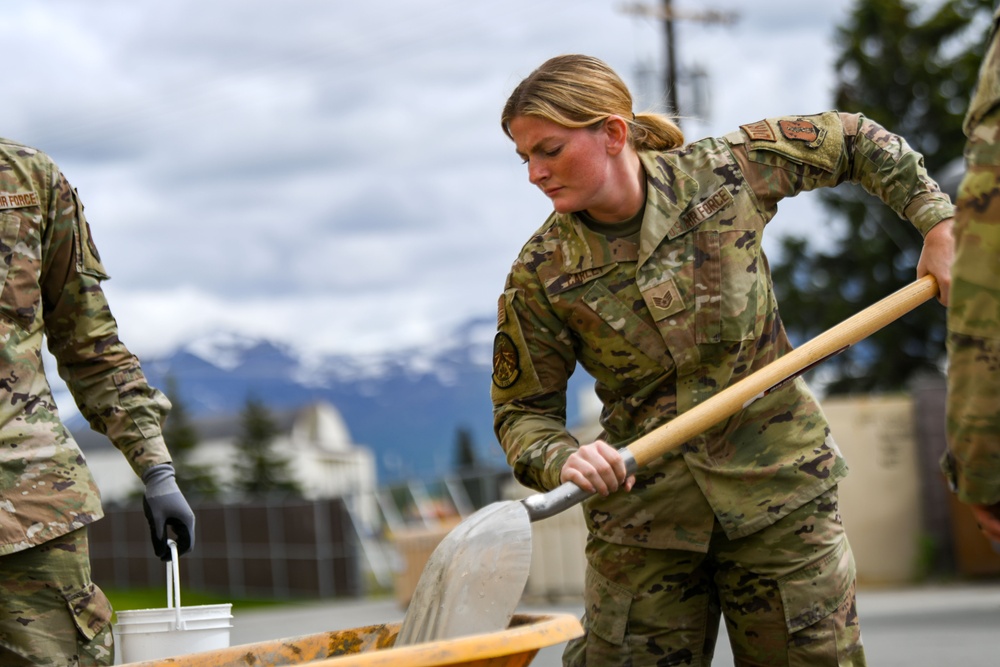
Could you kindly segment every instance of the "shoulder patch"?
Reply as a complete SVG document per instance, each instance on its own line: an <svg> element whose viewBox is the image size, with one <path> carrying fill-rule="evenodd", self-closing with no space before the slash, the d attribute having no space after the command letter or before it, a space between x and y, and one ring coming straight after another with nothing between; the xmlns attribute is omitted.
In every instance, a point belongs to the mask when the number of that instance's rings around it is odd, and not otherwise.
<svg viewBox="0 0 1000 667"><path fill-rule="evenodd" d="M785 159L819 168L831 172L836 169L845 149L844 138L844 128L839 112L831 111L820 114L801 116L794 115L764 120L771 130L776 128L774 139L749 139L748 147L751 152L750 159L757 162L771 163L772 156L780 156L778 160Z"/></svg>
<svg viewBox="0 0 1000 667"><path fill-rule="evenodd" d="M541 384L528 348L514 304L518 291L515 287L503 292L498 309L498 319L502 319L503 323L493 339L491 398L496 404L541 393ZM499 317L499 310L505 311L503 315Z"/></svg>
<svg viewBox="0 0 1000 667"><path fill-rule="evenodd" d="M774 142L778 140L769 124L765 119L757 122L740 126L740 129L746 134L749 139L756 141L767 141Z"/></svg>
<svg viewBox="0 0 1000 667"><path fill-rule="evenodd" d="M521 374L520 361L520 355L511 337L503 331L497 333L494 340L493 355L493 366L492 381L499 389L508 389L516 383Z"/></svg>
<svg viewBox="0 0 1000 667"><path fill-rule="evenodd" d="M822 144L826 134L826 130L818 128L815 124L810 121L802 119L784 119L777 121L782 135L787 139L795 141L803 141L808 147L817 148Z"/></svg>

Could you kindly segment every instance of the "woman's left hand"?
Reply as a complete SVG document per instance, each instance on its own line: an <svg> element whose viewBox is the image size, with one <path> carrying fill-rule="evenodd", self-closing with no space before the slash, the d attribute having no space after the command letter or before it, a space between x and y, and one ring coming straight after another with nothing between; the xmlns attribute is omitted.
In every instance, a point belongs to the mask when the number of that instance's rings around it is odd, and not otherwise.
<svg viewBox="0 0 1000 667"><path fill-rule="evenodd" d="M944 306L948 306L951 280L951 267L954 256L953 217L940 222L931 229L925 237L922 251L917 266L917 279L931 273L937 281L939 290L938 299Z"/></svg>

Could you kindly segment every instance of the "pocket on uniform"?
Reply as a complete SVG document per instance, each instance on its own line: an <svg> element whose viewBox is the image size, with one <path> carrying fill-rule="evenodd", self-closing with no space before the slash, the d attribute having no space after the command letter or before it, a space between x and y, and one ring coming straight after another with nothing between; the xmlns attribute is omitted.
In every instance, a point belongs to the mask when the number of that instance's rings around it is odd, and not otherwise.
<svg viewBox="0 0 1000 667"><path fill-rule="evenodd" d="M817 623L837 610L850 592L852 583L855 578L855 563L846 539L842 539L831 553L809 566L778 580L778 585L784 608L786 624L789 635Z"/></svg>
<svg viewBox="0 0 1000 667"><path fill-rule="evenodd" d="M9 266L17 239L20 224L19 219L14 213L8 212L0 212L0 288L4 284L10 267Z"/></svg>
<svg viewBox="0 0 1000 667"><path fill-rule="evenodd" d="M760 309L759 264L761 260L756 231L750 230L734 230L728 231L705 230L695 232L695 271L697 343L752 340L758 336L758 313Z"/></svg>
<svg viewBox="0 0 1000 667"><path fill-rule="evenodd" d="M607 330L589 331L576 331L587 344L585 347L598 352L581 351L581 362L587 362L589 356L594 356L597 363L602 359L619 359L614 370L621 380L638 381L674 368L674 362L660 333L652 323L635 313L629 305L621 300L605 285L594 281L582 296L582 300L599 319L618 335L609 336ZM636 350L655 362L659 367L644 363L635 363L634 356Z"/></svg>
<svg viewBox="0 0 1000 667"><path fill-rule="evenodd" d="M38 216L30 213L25 209L17 209L0 213L0 314L24 329L29 329L33 323L41 302L39 282L41 259L38 255L40 242L37 238Z"/></svg>
<svg viewBox="0 0 1000 667"><path fill-rule="evenodd" d="M592 567L588 566L586 570L584 600L587 619L588 631L608 642L620 647L625 641L629 613L633 597L632 592L626 588L611 581L599 573Z"/></svg>
<svg viewBox="0 0 1000 667"><path fill-rule="evenodd" d="M78 631L89 643L111 623L112 609L110 602L101 589L92 582L83 588L64 596Z"/></svg>

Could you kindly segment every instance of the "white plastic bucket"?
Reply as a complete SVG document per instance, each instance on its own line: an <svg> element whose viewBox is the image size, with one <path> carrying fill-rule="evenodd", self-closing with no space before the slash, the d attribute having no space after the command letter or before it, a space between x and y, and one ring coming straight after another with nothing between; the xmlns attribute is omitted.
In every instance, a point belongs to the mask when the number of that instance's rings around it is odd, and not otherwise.
<svg viewBox="0 0 1000 667"><path fill-rule="evenodd" d="M167 565L167 608L118 611L114 628L117 650L122 663L129 663L160 659L191 653L220 649L229 647L231 623L231 604L222 604L181 607L180 596L179 559L174 541L168 540L172 558Z"/></svg>

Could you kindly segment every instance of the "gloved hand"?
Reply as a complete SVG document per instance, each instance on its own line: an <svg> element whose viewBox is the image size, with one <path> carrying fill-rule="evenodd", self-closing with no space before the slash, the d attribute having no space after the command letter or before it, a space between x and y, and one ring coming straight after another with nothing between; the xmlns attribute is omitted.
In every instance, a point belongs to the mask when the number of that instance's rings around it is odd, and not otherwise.
<svg viewBox="0 0 1000 667"><path fill-rule="evenodd" d="M167 526L171 527L176 535L178 555L182 555L193 548L195 540L194 532L195 517L188 503L177 485L173 466L168 463L154 466L147 470L142 477L145 488L143 503L144 512L149 525L155 554L163 561L171 561L171 553L167 543Z"/></svg>

